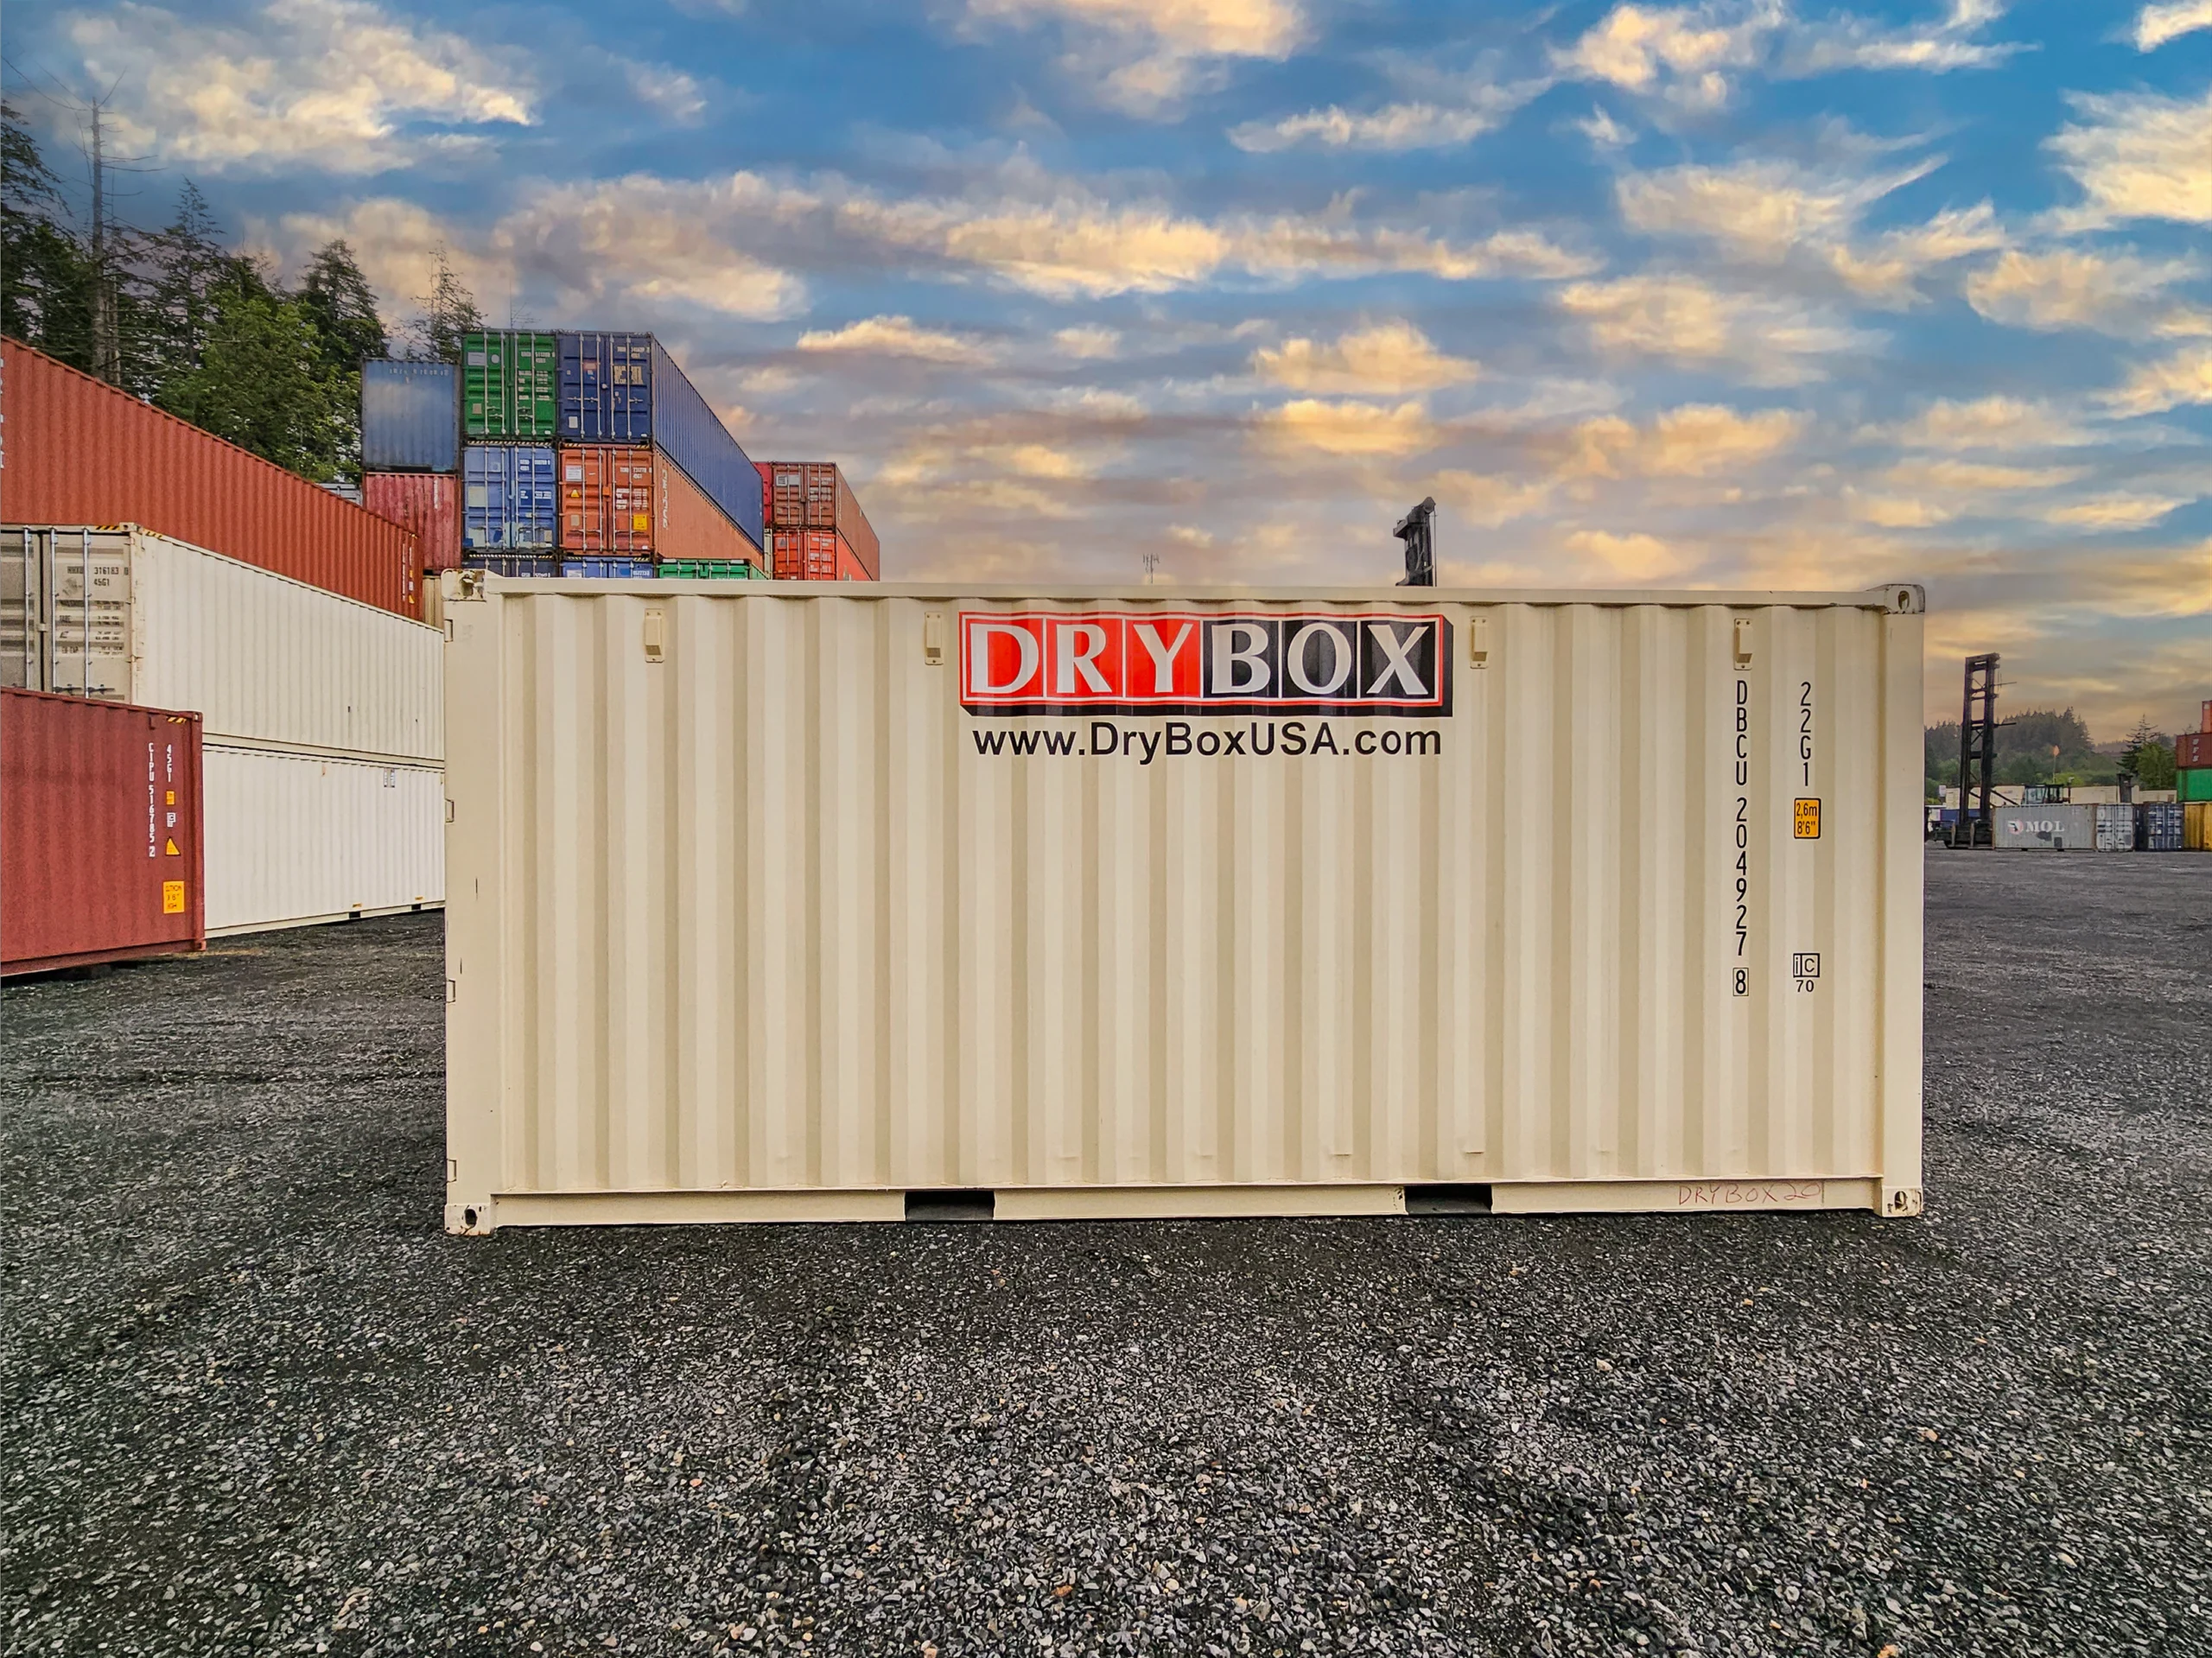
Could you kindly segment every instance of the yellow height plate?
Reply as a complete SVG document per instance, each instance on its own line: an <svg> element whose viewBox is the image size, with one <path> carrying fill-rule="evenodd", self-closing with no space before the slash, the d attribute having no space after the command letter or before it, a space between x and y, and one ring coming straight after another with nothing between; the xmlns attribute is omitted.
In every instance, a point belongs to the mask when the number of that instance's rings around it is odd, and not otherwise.
<svg viewBox="0 0 2212 1658"><path fill-rule="evenodd" d="M1818 797L1796 798L1794 804L1793 836L1798 839L1819 839L1821 835L1821 804Z"/></svg>

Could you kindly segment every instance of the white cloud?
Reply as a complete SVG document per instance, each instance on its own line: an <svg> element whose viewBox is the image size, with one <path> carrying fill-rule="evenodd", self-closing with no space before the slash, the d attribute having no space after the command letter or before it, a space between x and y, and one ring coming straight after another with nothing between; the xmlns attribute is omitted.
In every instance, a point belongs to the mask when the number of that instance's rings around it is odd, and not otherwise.
<svg viewBox="0 0 2212 1658"><path fill-rule="evenodd" d="M2122 384L2103 394L2099 400L2114 415L2124 417L2163 412L2179 406L2212 403L2212 346L2195 346L2162 360L2139 365Z"/></svg>
<svg viewBox="0 0 2212 1658"><path fill-rule="evenodd" d="M2062 217L2060 228L2088 228L2124 219L2158 219L2199 224L2212 223L2212 92L2194 98L2168 98L2148 92L2104 96L2076 95L2071 101L2082 120L2064 129L2048 143L2088 197L2082 207Z"/></svg>
<svg viewBox="0 0 2212 1658"><path fill-rule="evenodd" d="M1147 117L1171 114L1188 95L1212 80L1218 63L1238 59L1282 60L1304 40L1307 21L1295 0L968 0L967 15L973 20L1027 25L1046 21L1058 23L1073 42L1061 66L1074 79L1087 84L1099 101L1133 115Z"/></svg>
<svg viewBox="0 0 2212 1658"><path fill-rule="evenodd" d="M2045 403L1998 395L1973 400L1937 400L1910 419L1890 428L1867 428L1860 436L1894 442L1904 447L1956 452L1993 451L2005 452L2054 447L2071 447L2095 441L2094 436Z"/></svg>
<svg viewBox="0 0 2212 1658"><path fill-rule="evenodd" d="M1598 529L1575 531L1566 537L1567 549L1596 566L1599 574L1624 581L1645 582L1677 578L1694 569L1700 561L1695 553L1672 544L1646 532L1616 533Z"/></svg>
<svg viewBox="0 0 2212 1658"><path fill-rule="evenodd" d="M205 22L131 0L107 11L69 14L61 23L92 81L118 86L117 137L122 146L212 172L265 173L312 168L354 175L383 171L482 145L486 129L532 124L537 92L526 65L456 34L397 19L367 0L270 0L249 26Z"/></svg>
<svg viewBox="0 0 2212 1658"><path fill-rule="evenodd" d="M2195 31L2212 29L2212 0L2169 0L2168 3L2146 4L2137 16L2133 41L2139 52L2150 52L2174 39Z"/></svg>
<svg viewBox="0 0 2212 1658"><path fill-rule="evenodd" d="M1786 161L1750 160L1723 167L1684 166L1622 177L1616 187L1624 218L1632 227L1649 232L1693 236L1711 241L1735 263L1775 268L1801 257L1825 269L1864 298L1905 305L1917 298L1916 280L1934 267L2004 245L2005 238L1988 204L1947 211L1924 223L1860 238L1861 222L1871 206L1941 165L1933 158L1882 175L1856 175L1839 171L1818 172Z"/></svg>
<svg viewBox="0 0 2212 1658"><path fill-rule="evenodd" d="M859 320L835 331L814 330L802 334L796 344L800 351L912 358L947 365L979 365L993 360L996 353L983 343L944 331L919 327L906 315L880 315Z"/></svg>
<svg viewBox="0 0 2212 1658"><path fill-rule="evenodd" d="M1297 399L1262 416L1257 428L1262 439L1278 448L1313 449L1336 455L1365 457L1408 455L1436 447L1441 435L1418 400L1387 406L1363 402Z"/></svg>
<svg viewBox="0 0 2212 1658"><path fill-rule="evenodd" d="M1334 105L1268 121L1250 121L1230 130L1231 142L1247 151L1267 153L1306 144L1340 149L1396 151L1457 146L1498 128L1551 84L1544 79L1504 84L1468 77L1449 89L1457 95L1395 101L1371 111L1353 111Z"/></svg>
<svg viewBox="0 0 2212 1658"><path fill-rule="evenodd" d="M1303 338L1288 339L1279 347L1262 348L1253 355L1253 370L1263 378L1296 391L1352 393L1376 396L1428 391L1472 381L1481 373L1478 363L1440 353L1421 330L1404 321L1393 321L1345 334L1333 346Z"/></svg>
<svg viewBox="0 0 2212 1658"><path fill-rule="evenodd" d="M1591 479L1732 476L1789 448L1804 429L1805 417L1791 410L1770 410L1746 416L1718 405L1688 404L1662 413L1642 427L1618 416L1601 416L1583 422L1572 432L1572 446L1562 470L1567 475Z"/></svg>
<svg viewBox="0 0 2212 1658"><path fill-rule="evenodd" d="M1119 350L1122 337L1116 330L1100 326L1077 326L1058 330L1052 336L1055 344L1065 355L1080 359L1103 359L1115 357Z"/></svg>
<svg viewBox="0 0 2212 1658"><path fill-rule="evenodd" d="M1577 283L1561 290L1558 301L1566 313L1587 325L1593 342L1603 349L1689 362L1733 364L1755 384L1790 384L1821 377L1820 357L1870 346L1870 338L1786 295L1724 292L1687 273L1643 273L1604 283Z"/></svg>
<svg viewBox="0 0 2212 1658"><path fill-rule="evenodd" d="M1892 29L1848 16L1829 22L1801 26L1785 57L1784 73L1810 75L1851 68L1874 70L1910 69L1940 73L1954 70L1993 67L2025 48L2017 43L1992 43L1976 38L1990 24L2003 17L2005 0L1952 0L1948 11L1936 22Z"/></svg>
<svg viewBox="0 0 2212 1658"><path fill-rule="evenodd" d="M707 88L695 77L671 67L625 60L620 67L633 94L678 125L698 125L703 119L708 107Z"/></svg>
<svg viewBox="0 0 2212 1658"><path fill-rule="evenodd" d="M2051 507L2039 515L2047 522L2100 531L2139 530L2155 524L2189 502L2187 499L2126 492L2099 495Z"/></svg>
<svg viewBox="0 0 2212 1658"><path fill-rule="evenodd" d="M2036 255L2013 250L1968 277L1964 292L1975 310L1995 321L2037 329L2087 328L2127 334L2157 327L2153 302L2171 286L2192 276L2192 267L2178 261L2147 261L2131 253L2058 249Z"/></svg>
<svg viewBox="0 0 2212 1658"><path fill-rule="evenodd" d="M1594 147L1601 150L1622 149L1634 141L1635 132L1616 121L1609 112L1601 108L1594 108L1590 115L1576 124L1578 129L1588 137Z"/></svg>

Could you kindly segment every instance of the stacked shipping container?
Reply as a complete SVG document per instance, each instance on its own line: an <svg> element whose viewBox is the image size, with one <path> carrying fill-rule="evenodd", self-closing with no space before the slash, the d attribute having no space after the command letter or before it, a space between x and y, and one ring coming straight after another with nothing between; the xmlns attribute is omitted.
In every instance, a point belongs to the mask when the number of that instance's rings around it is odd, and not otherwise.
<svg viewBox="0 0 2212 1658"><path fill-rule="evenodd" d="M2201 703L2199 732L2178 737L2176 745L2177 799L2183 803L2212 803L2212 698Z"/></svg>
<svg viewBox="0 0 2212 1658"><path fill-rule="evenodd" d="M666 352L650 334L504 331L464 336L461 365L372 364L364 385L364 452L380 470L367 486L368 499L392 518L438 533L439 569L466 563L506 575L652 576L660 564L681 565L690 576L767 573L757 470ZM427 440L429 424L451 434L444 451Z"/></svg>
<svg viewBox="0 0 2212 1658"><path fill-rule="evenodd" d="M841 467L834 462L765 462L759 466L764 514L771 537L772 568L778 579L826 581L880 579L880 543Z"/></svg>

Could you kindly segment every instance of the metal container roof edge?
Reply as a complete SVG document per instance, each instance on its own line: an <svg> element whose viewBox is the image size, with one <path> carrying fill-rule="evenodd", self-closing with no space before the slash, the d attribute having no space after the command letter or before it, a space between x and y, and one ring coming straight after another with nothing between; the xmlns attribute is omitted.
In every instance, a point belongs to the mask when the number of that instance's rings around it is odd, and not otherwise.
<svg viewBox="0 0 2212 1658"><path fill-rule="evenodd" d="M792 595L872 600L899 599L1058 603L1104 601L1172 606L1183 602L1281 602L1385 603L1418 608L1439 604L1698 607L1853 607L1903 614L1927 613L1924 589L1916 583L1895 583L1859 590L1578 589L1406 588L1395 586L1294 588L1020 586L902 581L830 582L772 580L751 582L727 594L729 598ZM620 584L599 580L582 588L563 578L516 578L470 571L486 588L522 594L557 588L601 594L625 590ZM664 581L636 584L641 597L666 590Z"/></svg>
<svg viewBox="0 0 2212 1658"><path fill-rule="evenodd" d="M181 537L132 523L88 525L71 524L26 524L11 521L0 524L0 536L18 534L26 530L65 534L89 531L98 534L129 534L149 537L188 548L204 556L251 570L256 574L304 588L321 596L435 632L442 630L420 619L276 571L200 547Z"/></svg>

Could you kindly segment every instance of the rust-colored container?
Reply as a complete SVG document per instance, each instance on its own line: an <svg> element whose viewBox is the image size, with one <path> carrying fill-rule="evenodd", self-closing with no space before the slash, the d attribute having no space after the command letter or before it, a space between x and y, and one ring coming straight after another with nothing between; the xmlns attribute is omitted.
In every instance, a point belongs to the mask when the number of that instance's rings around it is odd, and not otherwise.
<svg viewBox="0 0 2212 1658"><path fill-rule="evenodd" d="M598 445L559 447L555 456L560 511L557 545L563 552L635 557L651 556L655 546L656 495L655 454L651 447Z"/></svg>
<svg viewBox="0 0 2212 1658"><path fill-rule="evenodd" d="M880 544L840 467L830 462L768 462L764 467L766 522L774 530L835 530L843 535L867 580L880 578Z"/></svg>
<svg viewBox="0 0 2212 1658"><path fill-rule="evenodd" d="M458 480L453 473L379 472L363 474L364 505L369 511L414 532L425 572L459 569L461 550Z"/></svg>
<svg viewBox="0 0 2212 1658"><path fill-rule="evenodd" d="M2177 766L2184 768L2212 767L2212 733L2183 734L2176 739L2176 759Z"/></svg>
<svg viewBox="0 0 2212 1658"><path fill-rule="evenodd" d="M773 575L779 580L827 581L868 579L852 549L837 531L814 530L781 530L770 531L774 542Z"/></svg>
<svg viewBox="0 0 2212 1658"><path fill-rule="evenodd" d="M409 617L419 617L419 549L406 529L13 340L0 341L1 495L10 524L133 524Z"/></svg>
<svg viewBox="0 0 2212 1658"><path fill-rule="evenodd" d="M748 562L766 570L766 555L664 453L651 451L654 470L656 519L652 546L660 561Z"/></svg>
<svg viewBox="0 0 2212 1658"><path fill-rule="evenodd" d="M0 974L11 975L195 950L205 943L200 715L10 689L0 691Z"/></svg>

